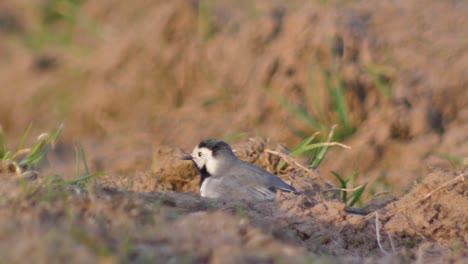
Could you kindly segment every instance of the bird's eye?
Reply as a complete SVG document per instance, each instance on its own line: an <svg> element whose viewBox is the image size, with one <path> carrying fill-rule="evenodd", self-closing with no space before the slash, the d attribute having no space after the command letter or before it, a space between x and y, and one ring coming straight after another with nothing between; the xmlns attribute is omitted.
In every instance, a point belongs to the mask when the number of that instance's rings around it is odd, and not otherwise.
<svg viewBox="0 0 468 264"><path fill-rule="evenodd" d="M201 157L202 155L202 153L200 152L198 152L198 156Z"/></svg>

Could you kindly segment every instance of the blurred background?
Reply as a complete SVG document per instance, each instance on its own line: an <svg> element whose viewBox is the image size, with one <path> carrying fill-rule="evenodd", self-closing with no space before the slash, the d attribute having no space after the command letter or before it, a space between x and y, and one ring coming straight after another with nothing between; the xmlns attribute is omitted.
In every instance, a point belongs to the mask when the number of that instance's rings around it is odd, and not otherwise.
<svg viewBox="0 0 468 264"><path fill-rule="evenodd" d="M190 151L201 139L230 137L246 133L240 140L259 135L270 139L272 143L283 143L292 148L317 130L326 136L333 124L337 124L334 140L348 144L352 150L332 149L320 168L324 177L332 179L331 169L347 176L357 169L356 183L371 182L371 192L391 191L396 194L404 192L410 184L425 175L429 166L457 167L465 164L468 156L468 60L468 5L465 1L407 0L384 1L306 0L291 1L165 0L160 1L12 0L2 0L0 4L0 123L11 144L16 143L31 123L33 136L49 131L63 123L65 128L56 151L59 155L55 165L65 171L74 166L74 145L82 144L93 168L126 174L150 170L154 150L161 145Z"/></svg>

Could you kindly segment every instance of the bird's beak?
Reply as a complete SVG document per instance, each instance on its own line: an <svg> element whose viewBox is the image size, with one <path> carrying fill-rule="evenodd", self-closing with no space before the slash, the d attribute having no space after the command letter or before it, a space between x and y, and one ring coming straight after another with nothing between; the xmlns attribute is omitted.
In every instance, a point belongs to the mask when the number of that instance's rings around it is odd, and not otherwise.
<svg viewBox="0 0 468 264"><path fill-rule="evenodd" d="M189 154L185 155L184 155L179 159L184 160L193 160L193 157Z"/></svg>

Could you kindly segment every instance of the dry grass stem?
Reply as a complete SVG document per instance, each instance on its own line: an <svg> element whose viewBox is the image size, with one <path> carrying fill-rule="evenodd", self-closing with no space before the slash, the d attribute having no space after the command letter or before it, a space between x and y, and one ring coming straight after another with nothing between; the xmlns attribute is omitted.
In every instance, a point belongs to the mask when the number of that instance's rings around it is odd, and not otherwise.
<svg viewBox="0 0 468 264"><path fill-rule="evenodd" d="M385 255L389 255L389 253L384 249L383 248L380 241L380 231L378 216L378 212L376 212L375 215L375 223L376 233L377 241L379 248Z"/></svg>
<svg viewBox="0 0 468 264"><path fill-rule="evenodd" d="M353 192L358 190L364 186L366 184L363 184L359 186L351 189L343 188L330 188L323 191L324 192L334 191L338 191Z"/></svg>
<svg viewBox="0 0 468 264"><path fill-rule="evenodd" d="M405 207L396 208L391 210L389 210L387 214L392 214L407 208L408 206L416 204L425 200L432 196L435 193L449 187L450 186L458 182L459 181L464 181L466 176L468 176L464 173L463 173L453 179L448 181L444 184L426 194L426 195L415 201L406 205ZM365 217L366 221L367 220L371 218L376 214L379 212L377 211L373 213L372 213Z"/></svg>

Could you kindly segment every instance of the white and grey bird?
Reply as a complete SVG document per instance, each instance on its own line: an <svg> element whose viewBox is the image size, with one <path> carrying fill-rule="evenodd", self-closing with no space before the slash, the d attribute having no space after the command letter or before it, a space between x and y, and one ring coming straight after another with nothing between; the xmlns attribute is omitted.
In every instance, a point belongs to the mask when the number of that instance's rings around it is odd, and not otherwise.
<svg viewBox="0 0 468 264"><path fill-rule="evenodd" d="M273 174L259 167L238 158L227 143L223 141L215 139L209 139L199 143L194 149L191 154L183 156L181 159L186 160L192 160L201 175L200 186L200 193L202 197L232 199L257 200L274 200L276 191L292 192L299 195L297 190Z"/></svg>

